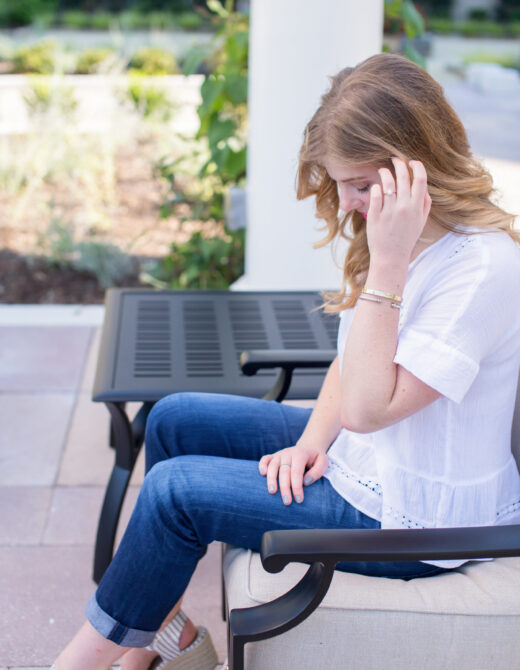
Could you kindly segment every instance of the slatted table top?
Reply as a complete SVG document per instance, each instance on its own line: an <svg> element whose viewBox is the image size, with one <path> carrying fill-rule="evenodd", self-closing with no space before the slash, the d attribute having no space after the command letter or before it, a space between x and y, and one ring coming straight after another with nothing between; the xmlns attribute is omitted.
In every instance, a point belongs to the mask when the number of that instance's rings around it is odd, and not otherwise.
<svg viewBox="0 0 520 670"><path fill-rule="evenodd" d="M228 393L261 397L271 388L277 377L277 370L263 370L253 377L247 377L240 371L239 358L243 351L258 349L335 349L338 319L317 309L322 301L317 292L160 291L136 289L111 289L107 293L105 318L93 394L94 401L155 401L170 393L180 391L198 391ZM314 398L318 392L325 373L321 370L296 370L288 398Z"/></svg>

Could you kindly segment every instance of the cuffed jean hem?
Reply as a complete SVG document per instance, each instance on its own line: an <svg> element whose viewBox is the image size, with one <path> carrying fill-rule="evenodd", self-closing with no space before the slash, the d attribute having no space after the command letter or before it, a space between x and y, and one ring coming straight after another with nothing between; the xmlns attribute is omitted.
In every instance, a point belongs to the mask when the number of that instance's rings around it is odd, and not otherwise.
<svg viewBox="0 0 520 670"><path fill-rule="evenodd" d="M87 604L85 612L87 618L91 625L105 638L120 646L142 648L152 643L157 631L146 631L127 627L117 621L103 610L100 607L94 594Z"/></svg>

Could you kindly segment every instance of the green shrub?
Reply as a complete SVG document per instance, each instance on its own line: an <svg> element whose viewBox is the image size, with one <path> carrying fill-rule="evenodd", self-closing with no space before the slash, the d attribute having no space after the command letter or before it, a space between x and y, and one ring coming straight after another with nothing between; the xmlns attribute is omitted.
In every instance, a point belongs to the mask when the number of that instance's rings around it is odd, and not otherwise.
<svg viewBox="0 0 520 670"><path fill-rule="evenodd" d="M129 66L132 70L137 71L143 74L152 75L162 75L171 74L179 72L178 64L174 56L169 52L163 49L152 47L143 47L134 54L130 61Z"/></svg>
<svg viewBox="0 0 520 670"><path fill-rule="evenodd" d="M125 10L117 16L121 29L126 30L132 30L139 29L147 27L146 17L140 11L134 10Z"/></svg>
<svg viewBox="0 0 520 670"><path fill-rule="evenodd" d="M33 19L32 24L33 28L37 31L43 32L47 30L56 23L57 17L56 13L53 11L46 11L37 14Z"/></svg>
<svg viewBox="0 0 520 670"><path fill-rule="evenodd" d="M144 118L151 118L165 122L172 118L175 106L170 99L166 90L162 87L149 80L147 76L140 74L131 74L128 89L128 97L134 105L135 109L141 113Z"/></svg>
<svg viewBox="0 0 520 670"><path fill-rule="evenodd" d="M105 289L118 284L126 278L136 274L136 266L132 258L120 250L116 245L95 240L90 240L77 243L74 247L74 253L72 261L72 266L79 270L90 272L95 275L100 286Z"/></svg>
<svg viewBox="0 0 520 670"><path fill-rule="evenodd" d="M495 63L507 68L520 68L520 56L513 53L505 54L498 54L490 52L482 51L480 52L475 52L464 56L463 61L465 64L476 63Z"/></svg>
<svg viewBox="0 0 520 670"><path fill-rule="evenodd" d="M99 30L108 30L114 22L114 15L108 12L103 11L99 11L93 13L90 18L90 25L92 29Z"/></svg>
<svg viewBox="0 0 520 670"><path fill-rule="evenodd" d="M184 243L171 245L170 252L148 275L143 275L140 279L160 288L183 289L226 289L243 274L244 262L244 230L228 231L224 229L220 236L206 237L199 231L195 233Z"/></svg>
<svg viewBox="0 0 520 670"><path fill-rule="evenodd" d="M469 20L456 23L457 32L462 35L468 37L479 37L483 36L496 37L501 37L505 36L507 31L504 25L490 21L477 20L479 21L472 20Z"/></svg>
<svg viewBox="0 0 520 670"><path fill-rule="evenodd" d="M436 18L431 18L428 23L429 27L434 33L443 34L459 34L468 37L499 37L518 36L520 30L516 22L506 23L501 23L485 20L452 21L448 19Z"/></svg>
<svg viewBox="0 0 520 670"><path fill-rule="evenodd" d="M46 40L27 46L19 47L15 52L13 60L14 71L18 73L27 73L50 74L54 72L57 53L57 44L51 40Z"/></svg>
<svg viewBox="0 0 520 670"><path fill-rule="evenodd" d="M47 113L51 108L55 108L59 113L66 117L71 115L77 107L77 101L74 96L74 92L73 88L51 82L47 76L35 76L30 79L28 90L24 95L24 100L28 108L30 116Z"/></svg>
<svg viewBox="0 0 520 670"><path fill-rule="evenodd" d="M480 21L484 21L489 20L489 14L487 10L483 8L474 8L469 11L468 18L471 20Z"/></svg>
<svg viewBox="0 0 520 670"><path fill-rule="evenodd" d="M195 31L199 30L204 25L204 21L202 17L195 12L183 12L175 17L175 24L183 30L188 31Z"/></svg>
<svg viewBox="0 0 520 670"><path fill-rule="evenodd" d="M450 34L455 32L454 22L448 18L430 18L428 22L429 29L433 32L439 34Z"/></svg>
<svg viewBox="0 0 520 670"><path fill-rule="evenodd" d="M175 24L175 20L173 15L171 12L159 11L153 11L146 15L146 22L148 27L152 29L167 29L172 28Z"/></svg>
<svg viewBox="0 0 520 670"><path fill-rule="evenodd" d="M57 8L57 0L0 0L0 26L11 27L28 25L34 22L38 16L47 13L54 13Z"/></svg>
<svg viewBox="0 0 520 670"><path fill-rule="evenodd" d="M68 28L75 29L82 29L90 27L90 18L89 14L80 10L67 10L62 13L61 17L61 21L62 25Z"/></svg>
<svg viewBox="0 0 520 670"><path fill-rule="evenodd" d="M123 252L115 245L93 238L78 242L75 241L74 226L70 221L64 220L53 211L53 205L51 205L51 217L45 233L38 236L37 247L40 253L44 255L51 266L58 267L71 267L77 270L90 272L94 275L102 288L107 288L119 284L126 278L135 276L137 272L137 264L131 257Z"/></svg>
<svg viewBox="0 0 520 670"><path fill-rule="evenodd" d="M114 56L114 50L106 47L99 47L101 48L88 49L84 50L79 56L76 65L75 72L78 74L94 74L98 72L103 63Z"/></svg>

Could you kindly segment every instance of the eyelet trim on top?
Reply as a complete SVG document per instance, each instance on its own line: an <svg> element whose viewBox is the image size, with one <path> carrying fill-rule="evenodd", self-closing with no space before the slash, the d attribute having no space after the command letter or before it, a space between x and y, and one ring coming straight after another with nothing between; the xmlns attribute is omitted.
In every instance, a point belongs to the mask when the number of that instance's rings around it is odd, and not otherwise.
<svg viewBox="0 0 520 670"><path fill-rule="evenodd" d="M497 519L517 511L520 509L520 500L518 500L510 504L499 509L496 514Z"/></svg>
<svg viewBox="0 0 520 670"><path fill-rule="evenodd" d="M329 464L329 468L334 468L341 472L342 475L368 489L374 492L380 497L382 497L382 489L380 484L374 480L369 479L361 480L360 478L345 470L339 465L333 462Z"/></svg>
<svg viewBox="0 0 520 670"><path fill-rule="evenodd" d="M476 240L474 235L465 235L459 242L455 248L452 252L448 257L448 259L455 257L455 255L462 251L467 245L472 243Z"/></svg>
<svg viewBox="0 0 520 670"><path fill-rule="evenodd" d="M388 505L383 505L383 516L389 516L396 520L401 526L411 529L422 529L426 527L414 521L399 511L395 509Z"/></svg>

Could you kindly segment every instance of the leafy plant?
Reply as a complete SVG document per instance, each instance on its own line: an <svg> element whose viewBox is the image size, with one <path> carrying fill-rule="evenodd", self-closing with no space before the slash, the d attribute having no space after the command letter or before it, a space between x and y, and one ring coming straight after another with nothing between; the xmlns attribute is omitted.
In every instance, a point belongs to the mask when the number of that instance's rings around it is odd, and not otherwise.
<svg viewBox="0 0 520 670"><path fill-rule="evenodd" d="M468 18L471 20L484 21L489 19L489 13L486 9L482 8L474 8L469 11Z"/></svg>
<svg viewBox="0 0 520 670"><path fill-rule="evenodd" d="M175 25L186 31L195 31L199 30L205 23L202 17L198 13L194 12L183 12L174 17L174 21Z"/></svg>
<svg viewBox="0 0 520 670"><path fill-rule="evenodd" d="M442 18L430 18L428 22L429 28L432 32L439 34L459 34L468 37L520 37L520 21L510 21L503 23L493 21L483 20L454 21L450 19Z"/></svg>
<svg viewBox="0 0 520 670"><path fill-rule="evenodd" d="M0 26L10 27L28 25L34 22L38 16L47 13L54 13L57 7L57 0L2 0L0 3Z"/></svg>
<svg viewBox="0 0 520 670"><path fill-rule="evenodd" d="M171 12L161 11L152 11L145 15L146 26L152 29L156 29L162 30L172 28L175 24L175 20L174 16Z"/></svg>
<svg viewBox="0 0 520 670"><path fill-rule="evenodd" d="M136 265L132 258L120 250L116 245L96 240L87 240L76 244L74 248L74 253L71 264L76 269L90 272L95 275L101 287L105 289L121 283L125 278L136 275Z"/></svg>
<svg viewBox="0 0 520 670"><path fill-rule="evenodd" d="M65 27L75 29L82 29L90 27L90 18L89 14L80 10L67 10L62 13L61 18L61 22Z"/></svg>
<svg viewBox="0 0 520 670"><path fill-rule="evenodd" d="M413 40L425 33L425 24L423 18L411 0L385 0L384 8L386 28L391 32L404 32L407 39L404 48L403 52L405 56L422 67L425 67L425 61L423 57L413 45Z"/></svg>
<svg viewBox="0 0 520 670"><path fill-rule="evenodd" d="M45 234L39 234L37 240L37 246L40 252L44 255L51 266L57 267L63 264L70 258L74 248L74 240L73 229L70 223L62 220L54 211L54 203L50 203L51 217Z"/></svg>
<svg viewBox="0 0 520 670"><path fill-rule="evenodd" d="M152 282L162 282L169 286L188 288L223 288L240 276L243 268L244 231L227 231L223 225L225 195L230 186L241 185L245 182L246 158L247 79L248 53L248 17L232 10L233 0L227 0L225 5L218 0L208 0L208 7L214 14L217 27L212 54L208 57L206 52L199 52L199 57L188 58L186 74L196 70L203 59L211 70L201 86L202 101L198 109L200 125L194 144L181 158L172 161L164 158L157 162L155 173L167 186L166 198L161 207L161 216L167 217L178 211L180 206L189 206L190 215L182 220L219 222L221 234L209 238L199 230L183 245L173 246L170 253L161 263L156 273L152 273Z"/></svg>
<svg viewBox="0 0 520 670"><path fill-rule="evenodd" d="M243 271L244 255L244 230L237 231L223 231L219 236L207 237L200 230L193 234L186 242L178 244L172 244L170 252L156 267L151 274L144 274L141 278L159 288L188 289L221 289L226 288L233 282L240 277Z"/></svg>
<svg viewBox="0 0 520 670"><path fill-rule="evenodd" d="M515 68L520 69L520 57L514 53L504 54L500 54L484 51L479 51L468 54L464 56L463 61L465 64L476 63L495 63L507 68Z"/></svg>
<svg viewBox="0 0 520 670"><path fill-rule="evenodd" d="M75 70L77 74L93 74L97 73L102 65L114 57L115 53L113 49L106 47L99 47L82 51L77 60Z"/></svg>
<svg viewBox="0 0 520 670"><path fill-rule="evenodd" d="M40 115L54 109L66 117L71 115L76 108L78 103L74 95L74 89L55 81L47 76L34 75L29 81L28 91L23 96L26 104L31 115Z"/></svg>
<svg viewBox="0 0 520 670"><path fill-rule="evenodd" d="M143 28L147 27L145 17L142 12L134 9L128 9L130 10L125 10L118 15L117 19L121 28L124 30L131 30L136 29Z"/></svg>
<svg viewBox="0 0 520 670"><path fill-rule="evenodd" d="M223 202L226 190L232 185L242 185L245 180L247 145L246 140L248 69L248 16L231 11L232 1L227 0L225 7L217 0L208 0L208 6L217 16L218 26L215 38L216 48L209 58L202 52L201 57L206 59L213 69L201 86L202 101L197 111L201 123L196 138L202 143L183 159L174 163L163 162L158 165L158 173L170 183L170 198L165 205L164 214L168 216L168 207L193 200L176 187L175 173L191 172L194 155L200 157L205 155L196 175L201 185L201 201L206 203L205 213L197 212L204 221L213 218L219 220L223 218ZM190 69L196 69L200 63L193 57L189 63Z"/></svg>
<svg viewBox="0 0 520 670"><path fill-rule="evenodd" d="M39 252L44 255L51 266L58 267L72 267L77 270L86 271L94 275L102 288L108 288L122 282L125 278L136 275L137 269L135 261L129 256L120 250L116 245L93 238L75 242L74 227L72 223L64 220L54 212L54 204L51 203L51 218L45 233L38 236L37 245Z"/></svg>
<svg viewBox="0 0 520 670"><path fill-rule="evenodd" d="M89 24L91 28L98 30L105 30L109 29L114 22L114 15L109 12L103 11L98 11L93 13L90 17Z"/></svg>
<svg viewBox="0 0 520 670"><path fill-rule="evenodd" d="M173 54L166 50L154 47L143 47L136 52L132 57L129 63L131 70L137 71L143 74L152 75L165 75L179 72L177 62Z"/></svg>
<svg viewBox="0 0 520 670"><path fill-rule="evenodd" d="M14 54L13 61L14 71L18 73L27 73L50 74L55 71L55 64L57 53L57 45L55 41L51 40L44 40L28 46L19 47Z"/></svg>
<svg viewBox="0 0 520 670"><path fill-rule="evenodd" d="M135 73L130 76L127 94L135 109L145 118L165 122L172 118L175 107L168 94L167 90L153 78L141 74Z"/></svg>

